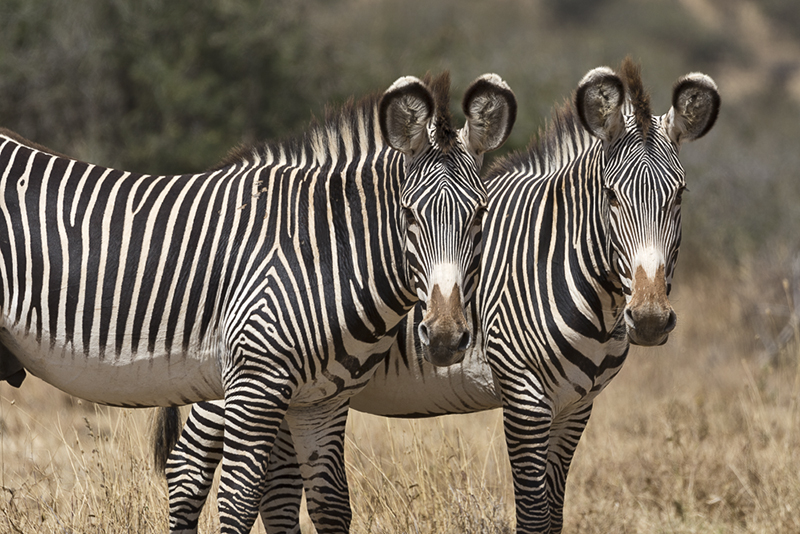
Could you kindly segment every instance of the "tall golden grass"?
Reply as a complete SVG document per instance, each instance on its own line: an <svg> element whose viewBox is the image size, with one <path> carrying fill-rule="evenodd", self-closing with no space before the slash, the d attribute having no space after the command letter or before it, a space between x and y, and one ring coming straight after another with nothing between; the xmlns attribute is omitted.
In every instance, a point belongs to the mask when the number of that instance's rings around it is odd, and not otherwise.
<svg viewBox="0 0 800 534"><path fill-rule="evenodd" d="M800 347L790 344L780 365L769 367L755 357L754 333L745 320L747 300L763 293L751 279L737 277L677 281L673 302L679 315L679 326L665 347L633 350L621 373L599 397L570 472L565 509L565 532L600 533L800 533ZM165 532L167 524L166 483L152 472L149 443L150 410L118 410L77 401L32 378L19 390L0 385L0 458L2 493L0 500L0 533L70 533ZM499 411L424 420L388 419L353 413L349 421L346 453L354 514L353 533L513 533L514 509L512 488ZM201 532L219 531L213 497L201 517ZM302 531L314 531L305 517Z"/></svg>

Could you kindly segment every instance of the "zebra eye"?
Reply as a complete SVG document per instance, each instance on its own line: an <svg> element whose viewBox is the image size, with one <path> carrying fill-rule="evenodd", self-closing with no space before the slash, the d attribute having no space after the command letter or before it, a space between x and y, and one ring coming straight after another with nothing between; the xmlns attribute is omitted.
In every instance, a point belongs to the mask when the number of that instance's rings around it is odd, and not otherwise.
<svg viewBox="0 0 800 534"><path fill-rule="evenodd" d="M416 224L416 219L412 209L408 207L402 207L401 210L407 226L408 227Z"/></svg>
<svg viewBox="0 0 800 534"><path fill-rule="evenodd" d="M619 201L617 197L616 193L612 188L606 187L604 190L607 196L608 202L611 207L615 208L619 208Z"/></svg>

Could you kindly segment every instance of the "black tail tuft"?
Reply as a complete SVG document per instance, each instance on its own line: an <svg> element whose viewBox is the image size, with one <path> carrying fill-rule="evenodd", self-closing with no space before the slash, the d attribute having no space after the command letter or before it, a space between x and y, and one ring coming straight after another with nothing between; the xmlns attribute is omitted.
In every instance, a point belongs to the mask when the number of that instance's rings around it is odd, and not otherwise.
<svg viewBox="0 0 800 534"><path fill-rule="evenodd" d="M158 474L165 474L166 465L169 455L177 443L179 439L182 426L180 412L178 407L157 408L156 416L153 427L153 440L154 468Z"/></svg>

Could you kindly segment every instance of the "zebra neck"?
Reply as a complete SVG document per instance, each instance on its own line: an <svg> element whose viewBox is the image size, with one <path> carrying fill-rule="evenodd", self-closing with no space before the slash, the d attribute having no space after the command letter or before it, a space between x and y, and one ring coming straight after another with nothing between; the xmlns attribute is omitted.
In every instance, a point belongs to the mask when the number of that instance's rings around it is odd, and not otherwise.
<svg viewBox="0 0 800 534"><path fill-rule="evenodd" d="M602 184L603 156L601 143L588 143L580 153L575 153L559 168L537 173L536 166L528 166L526 173L515 170L493 178L489 185L490 206L485 235L487 247L484 253L481 284L479 288L483 321L488 321L493 312L491 307L500 301L502 293L519 293L515 298L530 300L530 309L535 309L547 302L561 309L573 309L592 323L593 338L604 340L612 335L622 296L618 277L613 270L609 255L608 235L604 213Z"/></svg>
<svg viewBox="0 0 800 534"><path fill-rule="evenodd" d="M367 153L341 161L329 161L321 166L310 165L301 176L292 159L259 166L254 184L254 222L261 224L260 237L248 247L280 251L289 269L303 274L304 284L324 290L348 318L343 322L363 324L365 338L379 337L395 327L416 301L406 276L403 241L399 223L400 211L400 190L404 177L404 163L400 153L390 149L383 149L376 153ZM244 280L258 278L251 272Z"/></svg>

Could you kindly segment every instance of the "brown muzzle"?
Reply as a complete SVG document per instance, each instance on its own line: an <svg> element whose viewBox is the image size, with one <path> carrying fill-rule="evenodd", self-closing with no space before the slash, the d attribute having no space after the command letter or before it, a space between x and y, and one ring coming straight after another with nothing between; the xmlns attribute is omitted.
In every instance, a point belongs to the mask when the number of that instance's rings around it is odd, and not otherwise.
<svg viewBox="0 0 800 534"><path fill-rule="evenodd" d="M424 357L429 362L438 366L448 366L461 361L472 342L472 335L469 328L462 303L459 288L455 285L448 298L443 296L437 283L433 289L426 312L418 328L418 334Z"/></svg>
<svg viewBox="0 0 800 534"><path fill-rule="evenodd" d="M675 328L677 319L676 315L669 301L666 290L666 283L663 264L657 270L654 279L648 278L643 268L639 265L634 276L632 296L624 311L624 317L630 339L633 344L648 346L660 345L666 343L670 332Z"/></svg>

